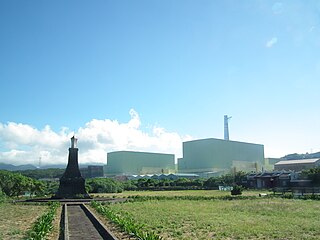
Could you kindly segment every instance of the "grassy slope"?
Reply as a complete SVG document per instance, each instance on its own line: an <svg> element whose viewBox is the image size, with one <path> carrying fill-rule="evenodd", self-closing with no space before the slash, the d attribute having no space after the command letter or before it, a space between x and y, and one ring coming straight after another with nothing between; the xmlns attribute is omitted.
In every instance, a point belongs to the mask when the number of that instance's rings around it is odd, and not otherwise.
<svg viewBox="0 0 320 240"><path fill-rule="evenodd" d="M151 229L157 232L166 239L211 239L214 237L216 239L317 239L320 235L320 205L318 201L293 200L283 199L258 199L256 200L243 200L223 201L219 200L211 201L189 201L185 200L155 201L138 202L112 205L111 207L120 211L125 211L131 213L136 220L145 224L146 229ZM207 195L204 193L197 192L201 195Z"/></svg>
<svg viewBox="0 0 320 240"><path fill-rule="evenodd" d="M31 227L33 222L41 215L47 210L47 206L24 205L16 204L18 205L10 204L0 204L0 239L22 239L25 235L26 231Z"/></svg>

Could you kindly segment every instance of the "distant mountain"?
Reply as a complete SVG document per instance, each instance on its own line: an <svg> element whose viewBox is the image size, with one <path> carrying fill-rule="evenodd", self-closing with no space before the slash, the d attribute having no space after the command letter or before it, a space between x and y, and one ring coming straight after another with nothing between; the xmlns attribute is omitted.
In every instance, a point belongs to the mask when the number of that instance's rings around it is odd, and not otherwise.
<svg viewBox="0 0 320 240"><path fill-rule="evenodd" d="M53 165L44 165L39 168L42 169L47 169L51 168L64 169L66 168L66 164L55 164Z"/></svg>
<svg viewBox="0 0 320 240"><path fill-rule="evenodd" d="M320 152L316 152L318 153L314 153L298 154L297 153L285 155L285 156L280 159L287 160L294 160L305 159L320 158Z"/></svg>
<svg viewBox="0 0 320 240"><path fill-rule="evenodd" d="M31 170L37 169L38 168L31 164L22 165L18 165L18 166L10 164L2 163L0 163L0 170L16 171ZM42 169L47 169L51 168L64 169L66 168L66 164L55 164L53 165L44 165L39 168ZM94 166L100 165L98 166L102 166L105 164L97 163L85 163L83 164L79 164L80 169L81 168L85 168L91 165L96 165Z"/></svg>
<svg viewBox="0 0 320 240"><path fill-rule="evenodd" d="M53 165L45 165L40 167L40 169L56 168L65 169L67 165L65 164L57 164ZM98 166L102 166L105 164L97 163L86 163L82 164L83 163L79 164L79 168L87 168L89 166L93 166L91 165Z"/></svg>
<svg viewBox="0 0 320 240"><path fill-rule="evenodd" d="M26 170L32 170L37 168L33 165L29 164L24 165L20 165L16 166L11 164L0 163L0 169L5 170L13 171Z"/></svg>

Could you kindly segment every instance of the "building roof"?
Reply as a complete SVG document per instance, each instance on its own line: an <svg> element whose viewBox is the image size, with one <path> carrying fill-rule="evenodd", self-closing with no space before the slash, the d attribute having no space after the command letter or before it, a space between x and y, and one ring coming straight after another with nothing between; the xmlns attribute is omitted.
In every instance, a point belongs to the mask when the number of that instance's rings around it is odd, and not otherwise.
<svg viewBox="0 0 320 240"><path fill-rule="evenodd" d="M280 161L274 164L277 165L289 165L293 164L291 165L296 164L308 164L315 163L320 160L319 158L315 158L317 159L308 159L292 160L288 160Z"/></svg>
<svg viewBox="0 0 320 240"><path fill-rule="evenodd" d="M290 171L274 171L268 172L270 171L263 171L265 172L255 173L251 173L247 175L248 180L249 179L258 178L269 178L285 176L289 176L293 173Z"/></svg>
<svg viewBox="0 0 320 240"><path fill-rule="evenodd" d="M199 175L197 174L191 174L185 173L187 174L181 173L173 173L169 174L154 174L138 175L130 175L127 177L133 178L137 178L135 179L142 178L158 178L175 177L199 177Z"/></svg>
<svg viewBox="0 0 320 240"><path fill-rule="evenodd" d="M255 145L264 146L263 144L259 144L253 143L243 142L231 140L220 139L216 138L206 138L204 139L198 139L182 142L185 143L194 142L209 141L217 141L224 142L235 143L246 144Z"/></svg>
<svg viewBox="0 0 320 240"><path fill-rule="evenodd" d="M169 155L173 156L175 155L171 153L167 153L151 152L135 151L123 150L121 151L116 151L106 153L108 154L115 154L122 153L137 154L144 154L159 155Z"/></svg>

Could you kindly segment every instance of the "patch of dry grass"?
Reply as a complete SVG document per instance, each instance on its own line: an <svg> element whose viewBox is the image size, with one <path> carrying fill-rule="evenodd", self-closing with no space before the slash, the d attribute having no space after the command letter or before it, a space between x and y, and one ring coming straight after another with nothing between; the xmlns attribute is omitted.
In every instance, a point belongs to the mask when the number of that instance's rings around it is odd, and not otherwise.
<svg viewBox="0 0 320 240"><path fill-rule="evenodd" d="M27 231L31 228L36 219L43 214L47 210L47 206L35 205L27 205L15 204L5 203L0 205L0 239L3 240L21 239L25 236Z"/></svg>

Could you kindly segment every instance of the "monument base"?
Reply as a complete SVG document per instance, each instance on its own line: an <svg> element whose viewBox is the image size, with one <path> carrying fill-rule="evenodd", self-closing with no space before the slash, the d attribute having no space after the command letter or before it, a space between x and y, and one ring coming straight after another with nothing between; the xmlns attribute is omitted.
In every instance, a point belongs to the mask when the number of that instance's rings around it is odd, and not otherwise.
<svg viewBox="0 0 320 240"><path fill-rule="evenodd" d="M70 178L63 177L60 179L60 183L58 191L52 198L55 199L82 199L86 198L89 199L91 198L87 192L86 191L85 186L85 182L84 178L80 177L76 177Z"/></svg>

